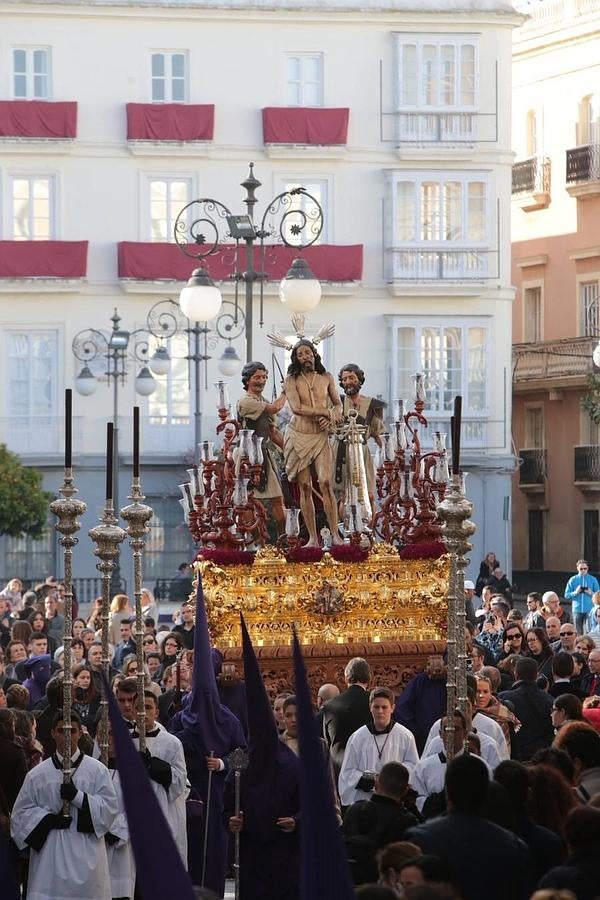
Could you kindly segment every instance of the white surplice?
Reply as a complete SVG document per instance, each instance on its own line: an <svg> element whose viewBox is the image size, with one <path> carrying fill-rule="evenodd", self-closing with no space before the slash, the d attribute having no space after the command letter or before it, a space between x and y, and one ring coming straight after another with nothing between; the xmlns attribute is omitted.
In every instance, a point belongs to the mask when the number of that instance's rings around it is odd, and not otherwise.
<svg viewBox="0 0 600 900"><path fill-rule="evenodd" d="M170 765L172 778L168 791L159 783L151 781L152 787L165 817L171 829L172 834L182 859L183 865L187 869L187 838L185 802L189 793L189 786L187 778L187 769L183 747L179 739L165 730L162 726L157 723L154 730L146 734L146 746L151 755L157 757Z"/></svg>
<svg viewBox="0 0 600 900"><path fill-rule="evenodd" d="M110 833L119 839L117 843L107 843L107 854L111 885L111 897L116 898L129 898L133 900L135 884L135 863L129 836L129 831L125 809L119 772L115 769L109 769L118 804L118 812L110 828Z"/></svg>
<svg viewBox="0 0 600 900"><path fill-rule="evenodd" d="M419 758L414 737L408 729L395 722L388 732L374 734L371 726L363 726L352 734L347 743L338 782L339 794L342 805L347 807L358 800L370 799L371 794L356 787L364 772L379 773L385 763L393 761L401 763L406 766L410 775Z"/></svg>
<svg viewBox="0 0 600 900"><path fill-rule="evenodd" d="M111 828L118 811L117 799L108 770L104 765L88 756L76 756L72 781L79 792L70 805L71 823L68 829L50 831L40 851L31 849L30 856L27 900L111 900L112 895L104 836ZM28 772L14 806L11 818L11 834L19 849L26 849L28 837L46 815L60 813L63 808L59 790L64 777L56 756L44 761ZM84 801L84 792L87 796L94 833L77 832L78 817Z"/></svg>

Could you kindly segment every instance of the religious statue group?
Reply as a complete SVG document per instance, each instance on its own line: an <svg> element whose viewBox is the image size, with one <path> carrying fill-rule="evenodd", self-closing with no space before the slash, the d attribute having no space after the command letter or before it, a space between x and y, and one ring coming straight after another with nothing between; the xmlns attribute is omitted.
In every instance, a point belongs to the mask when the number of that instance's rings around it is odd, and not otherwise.
<svg viewBox="0 0 600 900"><path fill-rule="evenodd" d="M244 426L263 438L264 459L262 476L254 495L271 508L271 513L280 534L285 531L286 509L296 505L293 486L297 485L298 502L308 536L307 546L319 547L315 495L325 515L332 545L342 543L343 537L351 531L369 530L375 503L375 470L368 443L371 438L379 447L385 428L383 418L384 402L361 393L365 379L364 371L355 363L346 363L339 371L338 379L343 395L339 394L334 376L325 369L317 349L318 337L311 341L303 337L291 348L291 359L280 396L269 402L264 395L268 374L266 366L258 361L248 362L241 371L244 394L238 403L238 415ZM283 434L278 424L278 416L287 404L291 416Z"/></svg>

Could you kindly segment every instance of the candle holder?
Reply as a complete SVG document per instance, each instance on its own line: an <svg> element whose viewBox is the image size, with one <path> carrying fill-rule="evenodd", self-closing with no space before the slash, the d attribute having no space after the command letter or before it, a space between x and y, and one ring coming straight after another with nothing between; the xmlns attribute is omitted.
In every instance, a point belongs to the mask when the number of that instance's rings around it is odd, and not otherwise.
<svg viewBox="0 0 600 900"><path fill-rule="evenodd" d="M450 556L450 571L448 597L447 646L448 660L447 687L447 723L446 728L449 738L446 751L449 758L454 756L454 711L457 707L465 713L467 701L467 656L465 644L465 631L466 613L464 589L464 573L469 560L466 555L472 548L469 538L474 534L476 527L469 517L473 514L473 505L463 494L460 474L453 474L448 493L437 509L437 515L443 523L443 534Z"/></svg>
<svg viewBox="0 0 600 900"><path fill-rule="evenodd" d="M347 475L344 481L343 514L342 518L344 533L349 537L352 544L360 546L364 535L371 536L372 509L369 494L363 449L365 445L366 426L358 424L356 410L350 410L347 419L337 430L338 438L345 442Z"/></svg>
<svg viewBox="0 0 600 900"><path fill-rule="evenodd" d="M415 386L414 410L407 410L408 401L397 401L398 421L394 422L389 432L382 435L383 449L378 455L378 466L376 472L377 491L381 504L373 519L373 532L385 542L397 545L435 542L441 540L442 526L435 510L445 497L449 476L445 436L436 431L433 450L423 452L418 426L427 427L427 420L423 414L426 401L422 375L418 374L414 376Z"/></svg>
<svg viewBox="0 0 600 900"><path fill-rule="evenodd" d="M59 541L63 549L64 573L64 629L63 644L64 648L63 663L64 672L63 685L63 727L67 748L71 746L72 675L72 645L73 607L72 566L73 550L79 541L76 535L82 526L79 519L87 510L86 503L74 497L78 492L75 486L71 466L64 468L63 483L59 489L60 497L50 503L50 510L58 519L54 529L61 534ZM72 776L71 758L72 754L65 752L63 756L63 782L68 782ZM63 804L63 815L68 815L70 804L66 800Z"/></svg>
<svg viewBox="0 0 600 900"><path fill-rule="evenodd" d="M112 499L106 499L101 522L88 532L89 536L96 545L93 553L101 560L95 565L102 575L102 604L101 623L102 667L107 680L109 675L109 648L108 631L111 575L115 567L120 551L120 545L126 536L126 532L118 526L114 511ZM102 726L100 748L100 759L105 765L108 760L108 701L104 684L100 705L101 709L100 720Z"/></svg>
<svg viewBox="0 0 600 900"><path fill-rule="evenodd" d="M133 502L121 509L120 515L127 523L127 533L133 553L136 653L138 673L137 677L138 685L137 724L140 751L146 751L144 695L145 685L143 643L144 628L143 624L141 592L142 588L142 557L146 536L150 530L147 524L154 514L152 508L142 502L145 498L141 490L140 477L133 477L131 492L128 498Z"/></svg>
<svg viewBox="0 0 600 900"><path fill-rule="evenodd" d="M219 405L220 421L216 429L218 435L222 435L223 444L217 458L213 454L213 442L204 441L199 446L202 467L197 476L194 469L188 471L191 483L180 486L183 501L182 506L189 505L188 516L190 530L195 541L203 546L225 549L244 549L253 545L264 546L267 538L266 511L262 503L253 494L260 481L262 470L262 443L250 430L241 428L240 423L231 417L231 407ZM228 403L228 386L223 382L218 382L220 402Z"/></svg>

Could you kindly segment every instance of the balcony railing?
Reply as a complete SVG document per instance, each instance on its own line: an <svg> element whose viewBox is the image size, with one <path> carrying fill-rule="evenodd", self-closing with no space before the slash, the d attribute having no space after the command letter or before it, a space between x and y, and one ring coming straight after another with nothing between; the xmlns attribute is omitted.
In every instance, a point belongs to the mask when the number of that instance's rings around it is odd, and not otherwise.
<svg viewBox="0 0 600 900"><path fill-rule="evenodd" d="M0 418L0 442L6 443L8 449L23 456L34 455L58 454L64 452L64 417L53 415L39 415L25 416L14 415L7 417ZM73 445L77 448L82 447L84 417L73 417Z"/></svg>
<svg viewBox="0 0 600 900"><path fill-rule="evenodd" d="M550 174L551 170L550 159L546 157L539 157L535 156L515 163L512 168L512 194L515 195L523 193L550 193Z"/></svg>
<svg viewBox="0 0 600 900"><path fill-rule="evenodd" d="M600 483L600 446L596 445L583 445L574 447L574 481L577 483Z"/></svg>
<svg viewBox="0 0 600 900"><path fill-rule="evenodd" d="M519 484L521 487L534 486L543 486L547 472L547 450L540 448L534 448L530 449L520 449L518 453L521 463L519 470Z"/></svg>
<svg viewBox="0 0 600 900"><path fill-rule="evenodd" d="M469 143L475 141L477 133L477 114L469 112L426 112L399 112L398 117L398 137L401 143L424 143L465 142Z"/></svg>
<svg viewBox="0 0 600 900"><path fill-rule="evenodd" d="M513 382L516 387L526 388L533 382L546 382L551 380L579 378L582 382L593 370L592 352L598 340L591 337L579 337L560 340L513 344Z"/></svg>
<svg viewBox="0 0 600 900"><path fill-rule="evenodd" d="M461 281L482 280L499 277L497 251L473 248L451 249L424 249L395 247L390 250L391 258L391 280L401 280L421 282L445 280L450 281Z"/></svg>
<svg viewBox="0 0 600 900"><path fill-rule="evenodd" d="M566 162L566 180L567 184L572 184L586 182L594 182L600 180L600 144L595 143L577 147L567 151Z"/></svg>

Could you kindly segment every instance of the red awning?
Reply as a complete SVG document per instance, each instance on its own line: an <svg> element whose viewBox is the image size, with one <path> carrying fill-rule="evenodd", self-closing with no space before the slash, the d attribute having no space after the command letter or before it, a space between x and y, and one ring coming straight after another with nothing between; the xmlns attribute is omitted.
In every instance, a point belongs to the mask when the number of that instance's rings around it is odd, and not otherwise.
<svg viewBox="0 0 600 900"><path fill-rule="evenodd" d="M128 103L126 107L127 111L127 140L173 141L209 141L213 139L214 125L214 105L162 104L158 103L146 104Z"/></svg>
<svg viewBox="0 0 600 900"><path fill-rule="evenodd" d="M263 109L263 138L265 144L296 144L329 146L334 145L346 145L349 115L349 108L329 108L283 107L279 108L269 107Z"/></svg>
<svg viewBox="0 0 600 900"><path fill-rule="evenodd" d="M88 241L0 241L0 278L31 278L35 277L46 278L74 279L85 277L87 272L87 259Z"/></svg>
<svg viewBox="0 0 600 900"><path fill-rule="evenodd" d="M194 268L198 267L201 263L183 254L175 243L163 243L120 242L118 246L118 272L120 278L152 281L163 280L186 281ZM327 245L310 246L302 254L319 280L334 282L346 282L359 281L362 277L363 245ZM297 253L282 245L270 245L265 247L264 268L270 280L279 280L284 277ZM205 260L206 266L212 278L218 281L229 279L235 270L231 245L221 245L220 251ZM263 264L260 249L257 245L255 253L255 266L258 271ZM239 265L244 268L242 245Z"/></svg>
<svg viewBox="0 0 600 900"><path fill-rule="evenodd" d="M77 131L77 102L52 102L33 100L13 100L11 101L0 101L0 137L48 138L61 139L72 139L76 137Z"/></svg>

